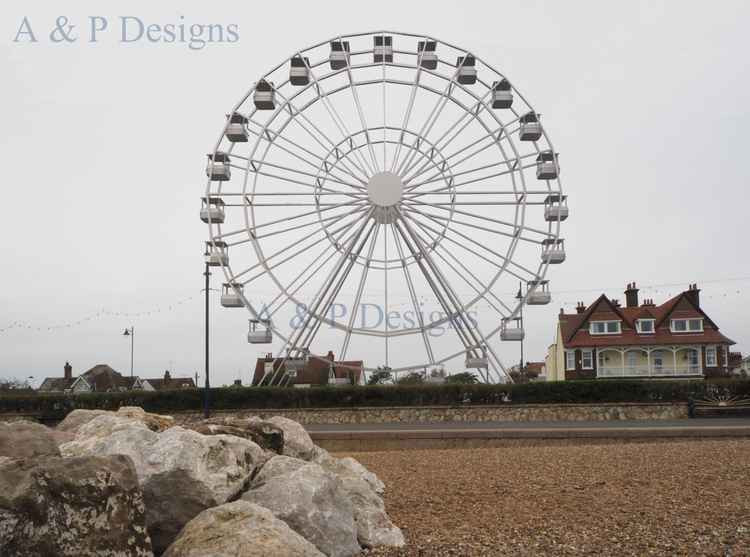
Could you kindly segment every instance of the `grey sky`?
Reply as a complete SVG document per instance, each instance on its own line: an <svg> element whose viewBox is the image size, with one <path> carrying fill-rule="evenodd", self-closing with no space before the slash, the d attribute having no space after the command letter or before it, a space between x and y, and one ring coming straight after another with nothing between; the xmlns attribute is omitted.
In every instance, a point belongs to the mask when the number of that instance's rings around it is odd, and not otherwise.
<svg viewBox="0 0 750 557"><path fill-rule="evenodd" d="M743 352L748 350L747 316L750 311L750 261L747 257L747 190L750 172L743 146L750 121L747 105L750 81L746 27L750 10L746 2L717 2L710 6L680 2L461 2L379 2L354 9L351 3L322 1L299 3L122 3L69 3L59 8L40 2L1 6L0 56L2 73L1 139L5 174L1 248L0 329L18 320L43 330L15 328L0 333L0 376L59 376L67 359L77 372L105 362L125 373L129 367L129 345L121 330L133 324L136 329L136 373L151 377L172 366L178 375L202 373L202 244L207 233L197 214L204 187L205 153L212 149L229 110L258 77L296 50L340 33L385 28L427 33L473 51L508 75L540 113L561 157L563 185L570 196L571 216L564 226L568 255L566 263L550 270L553 304L533 310L527 320L527 359L542 359L553 338L556 314L563 303L569 312L579 299L590 303L601 291L620 298L626 282L657 286L641 292L658 303L696 281L703 290L703 307ZM135 16L147 23L236 23L240 41L192 50L184 44L117 43L118 16ZM247 315L243 310L225 311L213 304L213 375L218 385L247 374L259 351L244 341ZM92 14L106 17L112 29L97 43L51 44L47 38L59 14L82 26ZM132 318L106 316L48 332L48 326L70 323L102 311L136 313L163 310ZM36 44L12 43L23 17L27 15L40 42ZM516 360L515 347L501 353L510 364Z"/></svg>

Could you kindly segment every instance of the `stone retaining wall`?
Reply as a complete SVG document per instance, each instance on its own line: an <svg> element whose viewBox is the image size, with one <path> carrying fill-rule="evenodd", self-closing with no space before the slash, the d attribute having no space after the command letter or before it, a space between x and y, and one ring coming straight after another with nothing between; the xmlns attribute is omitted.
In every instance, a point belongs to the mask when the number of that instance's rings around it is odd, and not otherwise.
<svg viewBox="0 0 750 557"><path fill-rule="evenodd" d="M687 419L687 404L635 403L614 404L553 404L474 406L388 407L284 409L252 409L214 412L213 415L252 416L268 417L281 416L306 424L375 424L398 423L479 422L510 421L578 421ZM173 413L179 424L202 419L201 413Z"/></svg>

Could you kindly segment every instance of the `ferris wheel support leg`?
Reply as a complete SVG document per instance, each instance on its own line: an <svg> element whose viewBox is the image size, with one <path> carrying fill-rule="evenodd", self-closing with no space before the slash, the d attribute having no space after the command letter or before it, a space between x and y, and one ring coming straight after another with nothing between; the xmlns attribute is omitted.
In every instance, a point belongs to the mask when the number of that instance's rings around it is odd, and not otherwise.
<svg viewBox="0 0 750 557"><path fill-rule="evenodd" d="M473 355L477 355L476 351L481 345L480 341L477 337L470 323L461 309L462 305L459 298L446 278L441 272L424 247L409 223L407 217L402 221L407 231L411 234L419 248L424 258L440 282L450 301L453 309L450 313L455 314L459 321L456 325L460 325L457 331L461 328L465 327L465 335L470 344L466 347Z"/></svg>
<svg viewBox="0 0 750 557"><path fill-rule="evenodd" d="M345 263L352 253L352 249L366 227L370 219L365 218L355 234L349 241L347 248L338 260L316 295L314 303L308 311L303 324L294 336L294 338L290 344L290 351L297 353L303 348L309 345L301 342L303 334L307 340L309 336L308 328L311 328L311 322L313 318L317 313L324 298L333 284L334 279L339 274ZM367 217L372 216L372 208L368 213Z"/></svg>
<svg viewBox="0 0 750 557"><path fill-rule="evenodd" d="M333 290L330 294L319 316L324 316L328 312L339 293L352 269L356 260L359 256L373 231L378 225L373 219L373 223L365 236L362 240L359 247L350 259L344 272L338 281ZM324 321L319 317L313 325L308 333L306 338L301 346L308 349Z"/></svg>
<svg viewBox="0 0 750 557"><path fill-rule="evenodd" d="M400 258L402 263L402 267L406 281L414 311L417 318L423 340L430 364L434 364L435 360L434 355L425 326L423 317L419 307L416 291L407 265L405 259L402 245L398 235L393 224L391 225L394 241Z"/></svg>
<svg viewBox="0 0 750 557"><path fill-rule="evenodd" d="M401 230L397 220L394 224L394 226L404 240L407 247L414 257L418 265L434 294L447 316L451 316L456 312L450 307L431 274L425 266L424 261L432 264L427 256L425 251L418 241L414 240L420 252L418 255L407 235ZM472 350L472 342L466 335L463 327L451 317L451 322L454 326L457 335L467 351ZM406 228L408 225L405 220L399 218ZM459 311L456 317L463 318ZM413 233L409 236L413 238Z"/></svg>

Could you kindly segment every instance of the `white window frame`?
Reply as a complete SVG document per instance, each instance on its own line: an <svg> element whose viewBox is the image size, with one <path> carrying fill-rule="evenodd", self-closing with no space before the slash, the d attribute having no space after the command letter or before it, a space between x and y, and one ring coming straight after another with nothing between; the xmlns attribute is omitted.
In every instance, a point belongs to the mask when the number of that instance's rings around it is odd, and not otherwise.
<svg viewBox="0 0 750 557"><path fill-rule="evenodd" d="M718 367L718 354L716 346L706 346L705 353L706 363L706 367Z"/></svg>
<svg viewBox="0 0 750 557"><path fill-rule="evenodd" d="M702 318L682 318L678 319L670 319L670 331L673 333L696 333L704 331L703 320ZM685 324L685 330L680 330L676 329L675 323L682 322ZM692 329L690 326L691 322L699 322L699 329Z"/></svg>
<svg viewBox="0 0 750 557"><path fill-rule="evenodd" d="M655 334L655 319L637 319L636 322L636 326L638 333L643 334ZM642 324L646 322L651 323L651 330L645 331L642 328Z"/></svg>
<svg viewBox="0 0 750 557"><path fill-rule="evenodd" d="M581 360L582 364L582 370L590 370L594 369L594 359L593 350L588 349L586 350L582 350L582 356ZM586 362L587 358L590 363L587 367Z"/></svg>
<svg viewBox="0 0 750 557"><path fill-rule="evenodd" d="M621 326L621 321L617 320L604 320L602 321L591 321L589 324L589 333L592 335L610 335L621 334L622 329ZM595 331L594 328L594 324L603 324L604 330L603 332ZM608 326L612 323L617 324L617 331L608 331Z"/></svg>
<svg viewBox="0 0 750 557"><path fill-rule="evenodd" d="M728 350L728 346L724 344L723 348L724 358L724 367L729 370L729 361L728 357L729 355Z"/></svg>
<svg viewBox="0 0 750 557"><path fill-rule="evenodd" d="M575 350L565 350L565 367L566 371L575 370L576 366L575 365ZM571 359L572 361L572 367L571 364Z"/></svg>

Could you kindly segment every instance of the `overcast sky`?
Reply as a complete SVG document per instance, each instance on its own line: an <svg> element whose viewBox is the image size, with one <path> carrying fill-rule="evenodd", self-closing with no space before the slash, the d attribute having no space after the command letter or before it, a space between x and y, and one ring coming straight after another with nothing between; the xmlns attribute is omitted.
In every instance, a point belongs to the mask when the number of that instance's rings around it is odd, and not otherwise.
<svg viewBox="0 0 750 557"><path fill-rule="evenodd" d="M203 374L202 244L207 233L197 214L204 187L205 153L213 149L227 113L257 78L295 51L341 33L387 28L429 34L472 51L507 74L542 116L561 158L563 184L570 197L571 216L564 226L568 259L550 272L554 303L527 316L526 359L541 360L554 337L558 308L572 311L578 299L590 304L601 292L620 299L626 282L636 281L658 304L696 281L702 289L702 307L743 352L750 350L750 259L747 255L749 167L746 154L750 84L747 29L750 7L746 2L687 3L683 2L381 2L360 5L322 1L297 3L171 2L69 2L59 7L42 2L4 3L0 6L1 132L4 165L0 303L0 376L59 376L67 359L77 374L100 362L129 373L130 345L122 329L135 326L135 373L149 378L170 367L178 375ZM222 310L212 301L212 378L217 385L247 376L260 350L245 342L246 312ZM121 15L150 24L235 24L238 41L192 49L185 43L119 42ZM59 15L75 25L76 42L52 42L50 36ZM96 44L88 43L89 16L102 16L109 24ZM14 42L25 15L38 42L31 44L27 33ZM509 364L517 361L516 347L501 353ZM365 351L360 355L368 364L381 356Z"/></svg>

